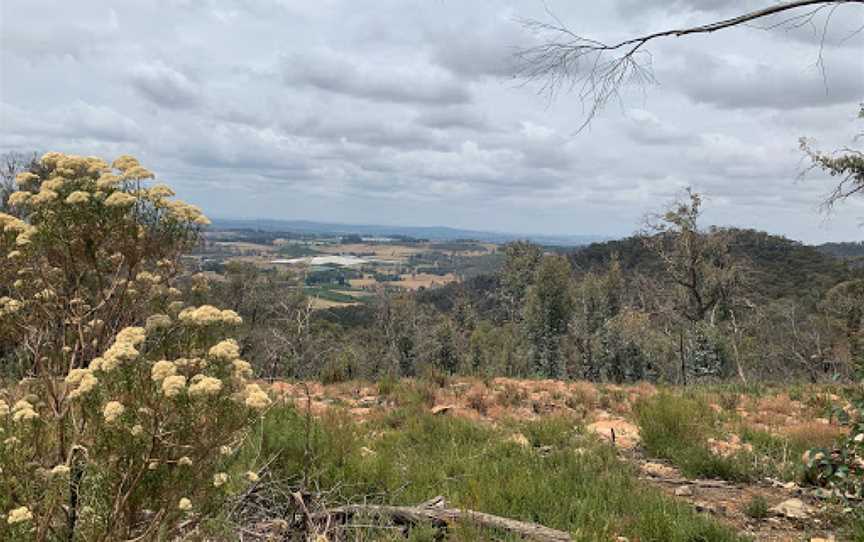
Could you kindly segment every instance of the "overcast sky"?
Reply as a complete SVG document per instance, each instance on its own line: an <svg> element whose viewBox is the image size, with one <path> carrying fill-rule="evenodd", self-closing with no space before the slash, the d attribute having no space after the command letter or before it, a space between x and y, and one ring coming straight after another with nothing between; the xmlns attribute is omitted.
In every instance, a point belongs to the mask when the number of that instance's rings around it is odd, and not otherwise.
<svg viewBox="0 0 864 542"><path fill-rule="evenodd" d="M707 36L674 39L650 46L658 85L629 93L598 116L588 130L575 134L585 112L576 97L562 93L551 101L513 79L512 51L536 40L515 19L547 19L541 0L190 0L88 1L3 0L0 4L0 151L56 150L111 158L128 152L212 217L261 217L402 225L438 225L526 233L627 235L633 232L646 212L657 210L688 185L706 194L707 222L757 228L810 242L864 239L864 197L841 206L828 218L816 208L831 183L818 175L796 180L803 166L797 138L807 135L825 150L851 144L864 123L854 118L864 93L864 35L847 36L864 22L864 7L843 5L835 13L824 45L825 79L816 65L822 26L785 31L743 27ZM574 30L607 41L639 32L710 21L774 0L611 0L599 2L547 0L548 7Z"/></svg>

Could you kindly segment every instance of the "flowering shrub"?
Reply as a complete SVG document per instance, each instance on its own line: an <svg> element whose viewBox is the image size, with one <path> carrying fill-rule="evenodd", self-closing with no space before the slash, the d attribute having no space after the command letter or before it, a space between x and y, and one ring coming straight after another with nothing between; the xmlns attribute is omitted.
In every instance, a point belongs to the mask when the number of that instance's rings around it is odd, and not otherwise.
<svg viewBox="0 0 864 542"><path fill-rule="evenodd" d="M62 375L72 368L81 367L112 339L114 333L138 320L141 314L163 312L180 291L169 286L178 272L179 256L198 241L199 228L209 222L197 207L170 198L174 194L166 185L143 186L155 176L130 156L122 156L111 166L101 159L49 153L41 158L39 173L25 172L17 175L18 190L8 198L15 215L0 213L0 285L0 314L7 317L0 324L0 341L14 341L21 372L36 371ZM46 318L55 321L51 327L44 324Z"/></svg>
<svg viewBox="0 0 864 542"><path fill-rule="evenodd" d="M174 194L165 185L143 186L153 175L131 157L121 157L110 166L102 160L50 153L42 157L40 174L24 173L17 178L20 190L10 196L15 214L0 214L0 352L14 350L20 379L0 391L0 540L109 540L168 537L183 519L199 518L217 504L228 480L227 466L251 420L271 403L265 391L246 380L251 377L251 366L240 358L236 342L225 336L242 320L235 312L210 306L184 307L173 284L179 270L179 255L197 241L199 230L208 221L197 208L170 198Z"/></svg>

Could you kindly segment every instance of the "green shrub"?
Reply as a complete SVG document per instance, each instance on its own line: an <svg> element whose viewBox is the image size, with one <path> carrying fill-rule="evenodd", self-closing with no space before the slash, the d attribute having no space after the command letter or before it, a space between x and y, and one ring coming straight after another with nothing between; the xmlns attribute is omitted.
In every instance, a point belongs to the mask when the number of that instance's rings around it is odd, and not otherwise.
<svg viewBox="0 0 864 542"><path fill-rule="evenodd" d="M387 397L391 396L394 392L399 383L397 378L391 375L386 375L381 378L377 381L378 394L383 397Z"/></svg>
<svg viewBox="0 0 864 542"><path fill-rule="evenodd" d="M754 495L746 505L744 511L747 516L754 519L763 519L767 517L769 512L768 504L765 498L760 495Z"/></svg>
<svg viewBox="0 0 864 542"><path fill-rule="evenodd" d="M682 447L704 447L709 436L714 430L714 419L711 411L706 405L694 399L690 399L667 393L660 393L655 396L638 401L635 406L636 419L639 426L642 444L648 452L659 457L667 457Z"/></svg>

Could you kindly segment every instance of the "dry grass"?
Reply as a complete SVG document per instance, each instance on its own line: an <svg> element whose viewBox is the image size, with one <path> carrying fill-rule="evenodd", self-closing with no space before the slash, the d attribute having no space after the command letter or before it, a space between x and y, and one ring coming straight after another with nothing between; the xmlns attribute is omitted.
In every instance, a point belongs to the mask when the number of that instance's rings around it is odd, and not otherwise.
<svg viewBox="0 0 864 542"><path fill-rule="evenodd" d="M506 383L497 396L497 403L503 407L519 407L524 405L528 398L528 392L518 385L511 383Z"/></svg>
<svg viewBox="0 0 864 542"><path fill-rule="evenodd" d="M484 387L476 387L467 395L466 400L467 406L483 416L487 415L489 411L489 407L491 406L491 396L488 390Z"/></svg>
<svg viewBox="0 0 864 542"><path fill-rule="evenodd" d="M758 412L789 415L800 409L800 403L791 399L787 394L783 393L777 395L765 397L759 400L757 404L757 408Z"/></svg>
<svg viewBox="0 0 864 542"><path fill-rule="evenodd" d="M567 404L572 408L571 404L579 405L589 410L593 410L598 406L599 400L599 394L595 386L587 382L575 382L570 385L570 399Z"/></svg>
<svg viewBox="0 0 864 542"><path fill-rule="evenodd" d="M318 310L331 308L338 307L343 307L355 305L359 305L359 301L350 303L346 302L340 302L328 300L316 297L312 297L310 300L313 309Z"/></svg>
<svg viewBox="0 0 864 542"><path fill-rule="evenodd" d="M804 448L826 448L830 447L840 438L845 434L844 429L838 426L814 421L808 421L799 423L783 428L779 433L788 438L792 444Z"/></svg>

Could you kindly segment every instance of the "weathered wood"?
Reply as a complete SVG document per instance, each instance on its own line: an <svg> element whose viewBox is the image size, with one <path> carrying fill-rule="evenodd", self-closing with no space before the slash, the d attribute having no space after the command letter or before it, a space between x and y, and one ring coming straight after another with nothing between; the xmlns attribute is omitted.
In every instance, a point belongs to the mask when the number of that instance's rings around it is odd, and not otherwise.
<svg viewBox="0 0 864 542"><path fill-rule="evenodd" d="M316 519L340 518L346 521L357 515L370 515L389 519L397 524L410 525L425 523L442 529L455 522L464 521L474 523L484 527L497 529L518 535L526 539L541 542L570 542L573 538L566 532L549 528L542 525L515 520L481 512L446 507L443 498L437 496L435 499L414 507L404 506L370 505L347 505L313 515Z"/></svg>

